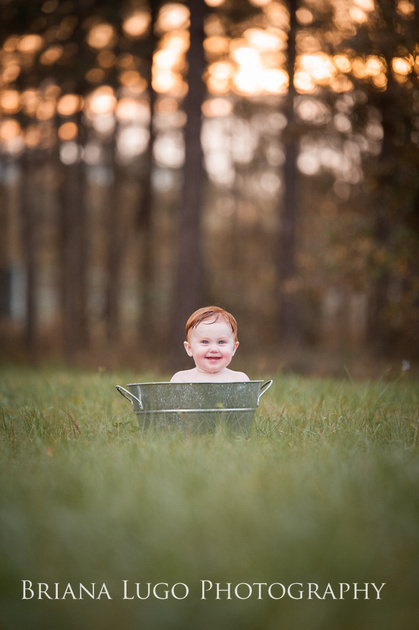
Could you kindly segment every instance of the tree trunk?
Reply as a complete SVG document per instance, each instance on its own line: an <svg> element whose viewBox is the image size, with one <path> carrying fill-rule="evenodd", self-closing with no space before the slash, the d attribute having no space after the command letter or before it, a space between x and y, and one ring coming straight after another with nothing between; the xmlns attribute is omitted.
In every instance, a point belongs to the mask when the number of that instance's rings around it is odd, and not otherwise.
<svg viewBox="0 0 419 630"><path fill-rule="evenodd" d="M24 262L26 281L25 299L26 305L25 328L25 345L30 361L35 363L38 358L38 322L37 291L38 269L36 251L37 253L37 238L38 232L37 227L38 223L36 219L36 207L33 195L33 187L34 185L32 177L33 165L33 154L29 149L24 156L23 161L23 180L25 184L22 188L22 239L24 254Z"/></svg>
<svg viewBox="0 0 419 630"><path fill-rule="evenodd" d="M9 240L9 217L7 187L1 180L0 183L0 268L0 318L9 317L11 309L11 272L10 263Z"/></svg>
<svg viewBox="0 0 419 630"><path fill-rule="evenodd" d="M146 168L142 183L142 199L138 215L138 225L140 232L140 246L141 250L140 267L140 292L141 302L140 335L142 343L149 345L154 342L155 332L152 295L153 291L153 277L154 267L152 223L153 211L153 188L152 184L154 143L156 135L154 121L156 94L152 84L152 72L153 56L157 46L157 38L155 34L155 28L160 4L160 0L151 0L150 4L151 16L149 43L147 58L149 72L148 81L149 86L148 90L150 111L149 132L149 138L146 156Z"/></svg>
<svg viewBox="0 0 419 630"><path fill-rule="evenodd" d="M399 176L399 166L397 162L398 146L404 139L404 131L405 123L401 114L399 89L391 70L387 74L388 81L386 90L378 94L378 106L382 116L382 123L383 135L381 152L377 159L376 185L374 234L377 257L369 294L368 334L373 350L378 356L387 354L393 350L395 344L391 334L391 324L389 312L390 301L389 296L389 289L393 274L390 264L390 255L395 226L395 216L400 215L401 200L397 196L397 180ZM389 30L397 17L395 0L384 2L381 8L383 18ZM392 53L385 49L384 54L388 68L391 68L392 58ZM397 222L403 223L400 217Z"/></svg>
<svg viewBox="0 0 419 630"><path fill-rule="evenodd" d="M375 201L376 213L374 231L375 246L378 253L384 253L388 258L392 231L392 223L391 219L392 207L394 203L391 179L396 168L395 159L396 152L394 143L396 131L395 124L395 105L393 101L391 80L386 92L382 94L382 117L383 137L381 154L378 159L377 195ZM384 355L390 349L391 341L389 334L388 309L389 287L391 276L388 259L381 261L377 261L370 287L368 322L368 336L371 341L373 350L378 355Z"/></svg>
<svg viewBox="0 0 419 630"><path fill-rule="evenodd" d="M124 248L124 239L125 233L124 228L125 218L120 206L121 198L121 174L117 163L113 160L111 161L112 173L112 181L110 182L109 189L107 215L107 264L105 285L106 305L106 328L107 338L110 343L116 342L119 338L120 334L121 271L122 255ZM117 147L113 146L112 151L114 156Z"/></svg>
<svg viewBox="0 0 419 630"><path fill-rule="evenodd" d="M203 293L203 262L201 237L202 193L204 175L203 162L203 152L201 142L201 109L205 94L205 86L202 78L205 68L205 61L203 45L204 33L205 0L195 0L190 2L190 47L187 55L188 71L188 92L185 102L187 121L185 129L185 154L183 194L179 217L179 230L177 242L178 249L175 282L175 294L173 302L173 356L175 365L179 364L179 355L184 337L184 329L186 320L193 311L202 305Z"/></svg>
<svg viewBox="0 0 419 630"><path fill-rule="evenodd" d="M284 177L285 188L278 244L278 318L280 341L299 342L301 337L301 330L297 302L297 294L298 286L296 256L297 245L296 232L298 213L298 206L296 185L297 175L298 140L296 136L294 106L296 92L294 85L294 80L296 49L296 33L297 27L296 18L297 0L289 0L290 24L288 43L288 63L289 85L286 106L287 124L284 134L284 144L285 154Z"/></svg>
<svg viewBox="0 0 419 630"><path fill-rule="evenodd" d="M88 332L87 313L87 263L85 190L84 165L80 158L77 162L63 167L61 222L61 285L64 345L66 358L70 362L75 360L78 350L87 346L89 338Z"/></svg>

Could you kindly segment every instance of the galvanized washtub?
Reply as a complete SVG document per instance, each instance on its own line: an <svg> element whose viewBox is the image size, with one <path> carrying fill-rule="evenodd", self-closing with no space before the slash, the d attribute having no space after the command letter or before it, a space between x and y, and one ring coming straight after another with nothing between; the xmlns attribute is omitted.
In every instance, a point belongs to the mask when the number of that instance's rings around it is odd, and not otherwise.
<svg viewBox="0 0 419 630"><path fill-rule="evenodd" d="M220 426L229 433L249 435L253 419L261 397L271 385L273 381L254 380L254 381L211 383L204 382L186 383L154 382L129 384L124 387L116 385L118 392L131 402L140 427L147 429L151 427L170 429L180 429L186 432L199 434L213 431Z"/></svg>

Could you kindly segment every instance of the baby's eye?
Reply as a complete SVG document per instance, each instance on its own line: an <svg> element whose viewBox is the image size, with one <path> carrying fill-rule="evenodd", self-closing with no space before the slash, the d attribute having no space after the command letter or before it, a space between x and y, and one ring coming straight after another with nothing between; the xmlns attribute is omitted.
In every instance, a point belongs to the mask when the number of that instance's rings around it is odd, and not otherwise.
<svg viewBox="0 0 419 630"><path fill-rule="evenodd" d="M223 340L220 340L219 343L220 344L224 344L227 343Z"/></svg>
<svg viewBox="0 0 419 630"><path fill-rule="evenodd" d="M202 340L202 342L200 343L207 344L208 344L208 341L206 340Z"/></svg>

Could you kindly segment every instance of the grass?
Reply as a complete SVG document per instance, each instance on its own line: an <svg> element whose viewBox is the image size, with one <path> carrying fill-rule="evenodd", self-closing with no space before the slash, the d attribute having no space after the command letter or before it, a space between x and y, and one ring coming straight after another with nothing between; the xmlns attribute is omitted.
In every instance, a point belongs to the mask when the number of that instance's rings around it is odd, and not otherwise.
<svg viewBox="0 0 419 630"><path fill-rule="evenodd" d="M347 380L320 380L277 374L272 388L262 397L251 438L229 438L222 434L192 437L176 434L148 434L140 431L129 403L116 392L115 384L154 380L155 376L4 367L0 372L0 622L1 630L90 629L214 630L301 630L416 629L419 612L419 487L418 388L412 377L358 383ZM57 583L59 599L23 599L23 580L48 583L51 596ZM80 582L97 596L104 583L110 597L74 599L64 590L69 583L78 598ZM168 599L153 597L152 586L167 583ZM368 584L369 599L360 591L354 600L354 584L363 589ZM380 600L376 599L372 584L383 586ZM139 595L144 598L151 583L149 599L136 598L136 583L140 583ZM318 595L309 596L309 583L318 585ZM348 584L348 593L340 599L339 584ZM164 598L164 586L159 586L154 594ZM202 583L212 587L203 598ZM127 599L123 599L123 580L127 585ZM282 586L290 589L280 600Z"/></svg>

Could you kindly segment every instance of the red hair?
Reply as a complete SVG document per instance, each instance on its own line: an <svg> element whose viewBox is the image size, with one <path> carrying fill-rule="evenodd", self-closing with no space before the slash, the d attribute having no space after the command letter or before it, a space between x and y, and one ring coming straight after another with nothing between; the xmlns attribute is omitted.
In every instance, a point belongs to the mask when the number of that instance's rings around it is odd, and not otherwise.
<svg viewBox="0 0 419 630"><path fill-rule="evenodd" d="M190 316L186 324L186 338L188 341L189 331L199 325L202 321L213 318L216 322L220 316L230 325L236 341L237 341L237 322L233 315L221 308L216 306L211 306L207 307L204 307L197 310Z"/></svg>

